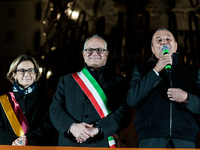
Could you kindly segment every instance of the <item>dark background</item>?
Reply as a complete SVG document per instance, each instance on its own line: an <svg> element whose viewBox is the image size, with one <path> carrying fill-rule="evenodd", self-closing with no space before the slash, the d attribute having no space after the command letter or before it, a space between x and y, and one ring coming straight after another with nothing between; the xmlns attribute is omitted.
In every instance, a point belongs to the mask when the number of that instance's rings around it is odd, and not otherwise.
<svg viewBox="0 0 200 150"><path fill-rule="evenodd" d="M151 38L156 29L163 27L169 29L174 35L178 43L178 50L181 62L195 65L199 67L199 58L200 54L199 50L200 42L199 28L200 14L199 0L109 0L0 0L0 82L0 95L10 90L11 84L5 77L11 62L20 54L24 53L29 54L35 57L43 69L42 76L38 84L44 92L53 95L56 89L56 86L60 76L80 70L83 65L82 50L85 39L95 34L103 37L107 42L110 53L107 64L110 69L129 78L135 64L145 62L151 57ZM133 117L130 126L122 132L122 137L126 142L124 146L129 147L135 147L137 142L137 136L133 129L135 111L133 108ZM77 19L72 19L72 15L70 15L69 10L74 11L78 11L79 15ZM197 139L197 147L200 147L200 138L198 134ZM52 73L49 78L45 77L48 71Z"/></svg>

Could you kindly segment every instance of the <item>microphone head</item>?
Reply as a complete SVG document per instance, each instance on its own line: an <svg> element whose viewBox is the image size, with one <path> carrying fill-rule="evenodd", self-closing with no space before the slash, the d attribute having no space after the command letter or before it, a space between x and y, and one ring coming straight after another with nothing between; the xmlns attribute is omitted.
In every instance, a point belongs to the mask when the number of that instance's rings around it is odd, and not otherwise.
<svg viewBox="0 0 200 150"><path fill-rule="evenodd" d="M163 54L168 54L170 49L169 46L165 45L164 45L161 50L163 51Z"/></svg>
<svg viewBox="0 0 200 150"><path fill-rule="evenodd" d="M165 45L164 45L161 50L162 50L164 55L167 54L169 54L169 50L170 50L169 46ZM169 64L165 66L165 71L166 69L167 73L171 73L171 65Z"/></svg>

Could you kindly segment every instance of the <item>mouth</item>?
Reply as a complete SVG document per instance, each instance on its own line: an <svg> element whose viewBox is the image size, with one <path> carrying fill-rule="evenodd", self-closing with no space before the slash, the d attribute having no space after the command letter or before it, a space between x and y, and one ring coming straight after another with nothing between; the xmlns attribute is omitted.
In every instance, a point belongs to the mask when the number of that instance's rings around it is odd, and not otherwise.
<svg viewBox="0 0 200 150"><path fill-rule="evenodd" d="M101 59L101 57L89 57L89 59Z"/></svg>
<svg viewBox="0 0 200 150"><path fill-rule="evenodd" d="M32 79L30 78L26 78L22 80L26 81L30 81Z"/></svg>

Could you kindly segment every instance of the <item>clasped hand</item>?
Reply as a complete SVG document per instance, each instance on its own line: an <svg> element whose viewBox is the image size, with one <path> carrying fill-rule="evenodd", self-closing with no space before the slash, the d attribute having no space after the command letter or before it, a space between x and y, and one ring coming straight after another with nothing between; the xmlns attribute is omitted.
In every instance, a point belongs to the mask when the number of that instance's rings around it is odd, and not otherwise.
<svg viewBox="0 0 200 150"><path fill-rule="evenodd" d="M12 142L12 145L25 146L26 142L26 136L24 135L17 138L17 139Z"/></svg>
<svg viewBox="0 0 200 150"><path fill-rule="evenodd" d="M72 125L70 129L70 131L72 134L76 139L78 143L81 143L87 140L88 138L93 137L98 134L99 131L98 128L92 126L94 125L87 124L83 122L84 123L77 123Z"/></svg>

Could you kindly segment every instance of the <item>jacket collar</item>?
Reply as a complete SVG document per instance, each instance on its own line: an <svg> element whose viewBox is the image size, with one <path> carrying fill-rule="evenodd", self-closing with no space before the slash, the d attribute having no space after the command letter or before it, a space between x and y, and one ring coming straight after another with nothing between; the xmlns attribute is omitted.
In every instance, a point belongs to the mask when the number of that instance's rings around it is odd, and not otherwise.
<svg viewBox="0 0 200 150"><path fill-rule="evenodd" d="M93 67L88 66L85 62L84 66L90 73L91 75L95 76L99 76L101 72L103 72L106 68L106 66L104 66L100 68L97 70L93 71L92 68Z"/></svg>
<svg viewBox="0 0 200 150"><path fill-rule="evenodd" d="M34 101L38 95L38 93L36 89L34 92L33 90L33 92L26 95L22 94L24 93L14 92L15 98L17 101L25 96L27 97L27 99Z"/></svg>
<svg viewBox="0 0 200 150"><path fill-rule="evenodd" d="M106 82L110 75L111 75L106 66L104 66L99 69L95 71L92 71L90 66L89 66L86 64L84 64L84 66L96 80L99 84L100 85L101 85L105 82Z"/></svg>

